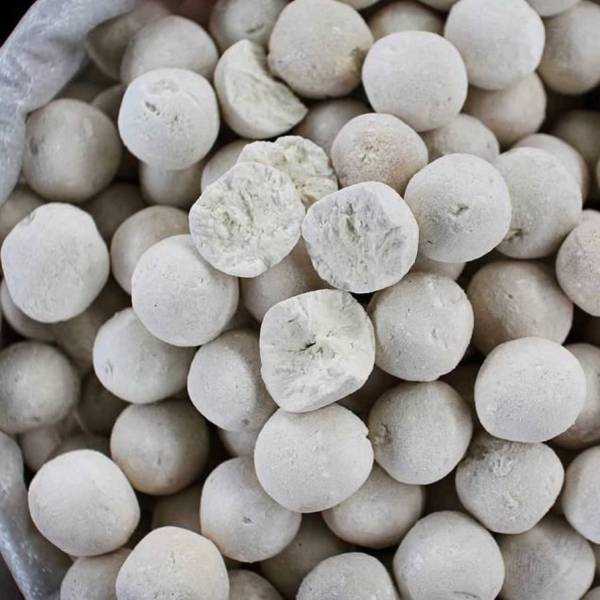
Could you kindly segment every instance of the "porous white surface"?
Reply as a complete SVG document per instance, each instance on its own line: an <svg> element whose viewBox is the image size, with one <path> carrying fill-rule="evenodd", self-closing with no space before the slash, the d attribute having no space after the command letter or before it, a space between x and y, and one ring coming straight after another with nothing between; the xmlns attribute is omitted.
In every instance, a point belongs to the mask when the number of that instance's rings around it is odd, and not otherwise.
<svg viewBox="0 0 600 600"><path fill-rule="evenodd" d="M427 31L441 35L443 33L444 21L440 15L421 3L411 0L403 0L386 4L374 12L368 19L368 24L375 39L376 40L395 32L415 30Z"/></svg>

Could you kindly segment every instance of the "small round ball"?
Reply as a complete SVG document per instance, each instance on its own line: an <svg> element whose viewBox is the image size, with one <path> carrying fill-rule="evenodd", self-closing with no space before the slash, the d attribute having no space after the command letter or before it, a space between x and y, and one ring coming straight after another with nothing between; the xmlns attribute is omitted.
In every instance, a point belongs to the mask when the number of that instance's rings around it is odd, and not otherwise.
<svg viewBox="0 0 600 600"><path fill-rule="evenodd" d="M574 147L583 157L592 172L600 158L600 113L589 110L572 110L562 114L551 132Z"/></svg>
<svg viewBox="0 0 600 600"><path fill-rule="evenodd" d="M43 199L27 187L19 184L12 192L0 207L0 245L12 230L19 222L44 203Z"/></svg>
<svg viewBox="0 0 600 600"><path fill-rule="evenodd" d="M412 128L420 132L438 128L448 124L460 112L467 95L467 73L462 59L455 47L439 35L422 31L406 31L389 35L377 41L370 50L364 64L362 74L364 88L370 103L376 112L389 113L401 119Z"/></svg>
<svg viewBox="0 0 600 600"><path fill-rule="evenodd" d="M145 404L164 399L176 393L184 388L188 371L194 352L194 348L180 348L167 344L151 335L143 325L130 307L114 315L99 330L93 347L93 362L96 375L104 387L120 398L135 404Z"/></svg>
<svg viewBox="0 0 600 600"><path fill-rule="evenodd" d="M301 512L313 512L325 510L347 499L360 488L367 479L373 465L373 449L367 437L367 429L362 421L347 409L334 404L321 409L301 414L288 413L280 409L267 422L258 436L254 456L257 475L262 486L273 499L290 510Z"/></svg>
<svg viewBox="0 0 600 600"><path fill-rule="evenodd" d="M175 494L167 496L159 497L155 503L152 515L152 529L168 526L178 527L192 531L199 534L201 533L199 514L201 491L201 486L194 485L186 489Z"/></svg>
<svg viewBox="0 0 600 600"><path fill-rule="evenodd" d="M491 600L496 598L501 589L504 577L504 563L497 544L493 537L482 527L472 519L461 513L453 511L433 512L417 522L402 541L394 558L393 566L395 577L402 595L413 600L429 600L433 598L447 598L449 589L456 590L465 598L479 598L483 600Z"/></svg>
<svg viewBox="0 0 600 600"><path fill-rule="evenodd" d="M585 374L578 360L567 350L554 341L535 337L526 337L502 343L489 353L478 374L475 386L475 399L477 414L482 425L488 432L498 438L520 442L540 442L554 437L570 427L583 407L586 393L586 381Z"/></svg>
<svg viewBox="0 0 600 600"><path fill-rule="evenodd" d="M301 515L281 506L265 493L257 478L252 460L249 456L231 459L223 463L213 470L206 480L203 487L200 508L200 520L203 534L213 541L225 556L244 562L253 562L266 559L276 555L286 547L296 535L300 525Z"/></svg>
<svg viewBox="0 0 600 600"><path fill-rule="evenodd" d="M244 139L237 139L217 149L206 162L202 169L200 187L202 193L207 187L216 181L232 167L235 165L242 150L251 141ZM198 198L198 194L195 195L194 201Z"/></svg>
<svg viewBox="0 0 600 600"><path fill-rule="evenodd" d="M76 450L59 456L46 463L35 475L29 487L28 500L29 508L34 524L49 541L66 553L78 557L104 554L116 550L126 543L137 525L140 517L140 509L133 489L118 466L104 455L92 450Z"/></svg>
<svg viewBox="0 0 600 600"><path fill-rule="evenodd" d="M429 273L415 272L409 274L396 285L376 293L369 304L369 313L375 330L377 366L396 377L412 381L432 381L454 369L463 357L470 341L473 329L473 310L463 290L449 278Z"/></svg>
<svg viewBox="0 0 600 600"><path fill-rule="evenodd" d="M394 479L405 484L424 485L438 481L451 472L463 457L468 447L473 429L469 408L454 389L444 382L437 381L428 383L403 383L384 393L373 406L368 417L369 436L372 440L376 462Z"/></svg>
<svg viewBox="0 0 600 600"><path fill-rule="evenodd" d="M199 74L182 69L160 68L143 74L130 83L123 98L118 119L119 132L125 145L136 158L155 167L172 170L184 169L199 161L209 152L215 141L219 130L219 112L215 94L209 82Z"/></svg>
<svg viewBox="0 0 600 600"><path fill-rule="evenodd" d="M117 599L122 600L136 600L151 597L157 600L168 600L174 598L194 600L229 600L229 581L224 561L214 543L202 536L190 531L176 527L163 527L150 532L139 542L126 560L119 573L116 584Z"/></svg>
<svg viewBox="0 0 600 600"><path fill-rule="evenodd" d="M427 31L442 35L444 26L444 22L439 14L418 2L411 0L403 0L384 5L373 13L367 21L375 40L379 39L393 33L412 30Z"/></svg>
<svg viewBox="0 0 600 600"><path fill-rule="evenodd" d="M282 600L282 596L279 593L266 579L251 571L239 569L235 569L228 572L230 583L230 593L229 600Z"/></svg>
<svg viewBox="0 0 600 600"><path fill-rule="evenodd" d="M277 19L269 40L269 66L274 75L286 82L300 96L311 98L322 98L346 96L360 84L360 70L365 56L373 42L372 34L361 16L351 7L333 0L297 0L284 8Z"/></svg>
<svg viewBox="0 0 600 600"><path fill-rule="evenodd" d="M63 203L50 203L36 209L17 224L6 238L1 248L2 269L11 297L17 306L29 317L40 322L50 323L69 319L83 312L93 301L106 283L109 273L109 261L107 248L90 216L80 209Z"/></svg>
<svg viewBox="0 0 600 600"><path fill-rule="evenodd" d="M153 167L144 163L140 163L139 174L141 194L150 205L167 205L186 210L196 201L200 194L201 188L201 178L205 163L201 161L185 169L176 171L165 170L161 168Z"/></svg>
<svg viewBox="0 0 600 600"><path fill-rule="evenodd" d="M331 151L332 162L340 183L344 187L363 182L377 181L387 184L402 195L410 178L428 163L427 149L423 141L416 132L393 115L386 114L368 113L354 118L344 125L336 136Z"/></svg>

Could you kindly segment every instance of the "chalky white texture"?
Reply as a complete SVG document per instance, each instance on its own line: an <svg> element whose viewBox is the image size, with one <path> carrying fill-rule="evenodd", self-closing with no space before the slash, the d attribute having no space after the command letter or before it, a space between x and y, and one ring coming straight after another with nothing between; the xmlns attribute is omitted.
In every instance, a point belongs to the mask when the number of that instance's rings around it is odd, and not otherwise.
<svg viewBox="0 0 600 600"><path fill-rule="evenodd" d="M302 120L307 112L307 108L286 85L274 79L268 70L266 52L260 45L247 40L241 40L226 50L217 64L214 75L214 85L218 96L223 119L238 135L251 139L263 139L277 136L288 131Z"/></svg>
<svg viewBox="0 0 600 600"><path fill-rule="evenodd" d="M475 398L477 414L484 428L495 437L518 442L538 442L547 440L561 433L570 427L583 407L586 393L586 377L581 365L571 353L557 343L543 338L527 337L506 342L499 345L488 355L479 371L475 386Z"/></svg>
<svg viewBox="0 0 600 600"><path fill-rule="evenodd" d="M16 225L5 239L1 249L2 268L11 298L26 315L35 320L48 323L69 319L83 312L94 300L104 285L109 275L109 262L107 248L90 216L78 208L62 203L49 203L36 209Z"/></svg>
<svg viewBox="0 0 600 600"><path fill-rule="evenodd" d="M261 374L269 393L280 407L291 412L305 412L323 407L343 398L361 387L373 368L375 353L373 327L364 309L350 294L337 290L318 290L299 295L280 302L267 311L262 323L260 337Z"/></svg>
<svg viewBox="0 0 600 600"><path fill-rule="evenodd" d="M285 173L290 177L297 189L305 206L310 206L321 198L336 191L338 187L337 179L327 155L324 150L308 139L298 136L283 136L272 142L257 141L244 146L238 158L238 162L257 162L271 166Z"/></svg>
<svg viewBox="0 0 600 600"><path fill-rule="evenodd" d="M202 192L211 184L216 181L232 167L234 166L242 150L249 142L249 140L241 139L237 139L216 150L207 160L202 170L200 188ZM193 200L195 201L199 195L197 193Z"/></svg>
<svg viewBox="0 0 600 600"><path fill-rule="evenodd" d="M300 195L288 175L270 166L255 162L242 162L237 164L218 180L207 188L190 210L189 219L191 235L200 254L214 267L228 274L243 277L256 277L281 261L295 246L300 236L300 228L305 212Z"/></svg>
<svg viewBox="0 0 600 600"><path fill-rule="evenodd" d="M301 414L290 413L280 409L269 419L259 434L256 444L254 458L258 480L267 493L280 504L292 511L305 512L317 512L333 507L348 498L359 489L368 478L373 462L373 449L367 437L367 428L361 420L347 409L337 405L332 405L321 409Z"/></svg>
<svg viewBox="0 0 600 600"><path fill-rule="evenodd" d="M443 33L444 21L440 15L421 3L411 0L403 0L386 4L374 12L368 19L368 24L376 41L377 40L395 32L415 30L427 31L441 35Z"/></svg>
<svg viewBox="0 0 600 600"><path fill-rule="evenodd" d="M219 130L219 111L215 94L209 82L199 74L184 69L160 68L140 75L127 88L120 108L118 120L119 133L126 147L140 160L156 167L173 170L184 169L199 161L209 152L215 141Z"/></svg>
<svg viewBox="0 0 600 600"><path fill-rule="evenodd" d="M376 293L371 300L368 310L375 329L377 366L396 377L413 381L432 381L455 368L463 357L470 341L473 329L473 310L465 294L458 284L446 277L429 273L415 272L408 275L396 285Z"/></svg>
<svg viewBox="0 0 600 600"><path fill-rule="evenodd" d="M452 471L465 454L471 438L473 427L469 408L455 390L445 383L438 381L426 383L403 383L384 393L371 409L368 419L369 436L373 445L376 462L395 480L408 484L429 484L439 480Z"/></svg>

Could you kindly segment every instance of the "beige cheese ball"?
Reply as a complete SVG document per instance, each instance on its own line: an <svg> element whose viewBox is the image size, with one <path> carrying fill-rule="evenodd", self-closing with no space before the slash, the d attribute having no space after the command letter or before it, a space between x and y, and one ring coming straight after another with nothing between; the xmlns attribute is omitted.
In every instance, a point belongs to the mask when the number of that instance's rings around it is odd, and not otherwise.
<svg viewBox="0 0 600 600"><path fill-rule="evenodd" d="M255 162L240 162L207 188L190 210L189 221L192 238L197 249L204 259L217 269L231 275L242 277L256 277L278 263L290 253L299 239L301 225L305 212L300 195L293 182L287 174L273 167Z"/></svg>
<svg viewBox="0 0 600 600"><path fill-rule="evenodd" d="M80 209L63 203L50 203L37 208L14 227L5 239L1 249L2 268L10 295L16 305L29 317L39 322L50 323L69 319L82 313L95 299L106 282L109 272L109 262L107 248L90 216Z"/></svg>
<svg viewBox="0 0 600 600"><path fill-rule="evenodd" d="M175 68L160 68L142 74L129 84L122 101L118 119L119 132L125 145L136 158L155 167L172 170L186 169L206 156L212 147L218 134L220 121L216 95L210 83L202 76L192 71Z"/></svg>
<svg viewBox="0 0 600 600"><path fill-rule="evenodd" d="M197 410L212 423L225 430L253 432L261 428L277 407L271 398L261 378L260 370L261 366L258 334L250 329L237 329L225 333L198 350L190 367L187 382L187 389L190 399Z"/></svg>
<svg viewBox="0 0 600 600"><path fill-rule="evenodd" d="M268 43L271 32L280 13L286 5L286 0L217 0L210 14L209 31L222 52L240 40L246 39L266 47Z"/></svg>
<svg viewBox="0 0 600 600"><path fill-rule="evenodd" d="M261 375L272 398L283 409L290 412L303 412L315 410L337 401L360 388L364 384L374 365L375 345L372 325L364 309L349 293L337 290L318 290L299 295L277 303L266 313L261 326L260 339Z"/></svg>
<svg viewBox="0 0 600 600"><path fill-rule="evenodd" d="M541 61L545 40L544 25L539 16L525 0L460 0L451 9L445 25L444 35L460 52L465 62L470 84L486 90L500 90L515 84L533 73Z"/></svg>
<svg viewBox="0 0 600 600"><path fill-rule="evenodd" d="M600 39L597 34L600 27L600 5L588 0L582 0L566 11L545 21L546 43L539 71L546 85L551 89L559 93L571 95L587 93L600 83Z"/></svg>
<svg viewBox="0 0 600 600"><path fill-rule="evenodd" d="M164 399L184 389L189 366L194 354L194 348L181 348L170 345L152 336L144 327L132 309L128 308L116 314L101 327L94 342L93 355L94 371L103 386L115 395L122 399L134 404L145 404Z"/></svg>
<svg viewBox="0 0 600 600"><path fill-rule="evenodd" d="M400 281L414 264L417 252L419 233L417 223L410 209L397 192L384 183L369 181L350 186L327 196L309 208L302 226L302 236L314 267L321 278L336 288L356 293L367 293L388 287Z"/></svg>
<svg viewBox="0 0 600 600"><path fill-rule="evenodd" d="M493 132L501 146L510 146L525 136L537 132L544 120L546 113L547 97L541 79L534 73L524 79L504 89L496 91L484 90L471 86L464 107L464 112L478 119Z"/></svg>
<svg viewBox="0 0 600 600"><path fill-rule="evenodd" d="M412 268L411 267L411 272L415 272L420 271L447 277L455 281L457 280L463 271L466 265L466 262L454 263L441 262L430 259L422 254L417 253L417 256Z"/></svg>
<svg viewBox="0 0 600 600"><path fill-rule="evenodd" d="M499 260L485 265L474 274L467 288L467 294L474 311L474 322L473 343L484 355L503 342L524 337L542 337L562 344L569 333L573 319L573 305L557 284L550 267L542 263L533 261Z"/></svg>
<svg viewBox="0 0 600 600"><path fill-rule="evenodd" d="M518 534L530 529L544 517L554 504L561 490L564 479L564 470L559 458L551 448L541 443L518 443L497 439L481 431L472 442L465 457L458 466L455 479L458 496L464 507L489 530L497 533Z"/></svg>
<svg viewBox="0 0 600 600"><path fill-rule="evenodd" d="M292 133L310 139L329 154L336 135L345 124L356 116L370 112L369 108L363 101L350 97L317 101L310 106L307 115L296 127Z"/></svg>
<svg viewBox="0 0 600 600"><path fill-rule="evenodd" d="M414 30L427 31L442 35L444 26L444 20L439 14L420 3L412 0L400 0L385 5L375 11L368 19L368 24L375 40L397 32Z"/></svg>
<svg viewBox="0 0 600 600"><path fill-rule="evenodd" d="M232 458L219 465L207 478L203 487L200 508L200 520L203 534L214 542L225 556L244 562L255 562L275 556L291 542L297 533L301 522L301 515L281 506L264 491L257 478L252 458L248 457Z"/></svg>
<svg viewBox="0 0 600 600"><path fill-rule="evenodd" d="M218 59L218 53L214 41L202 27L193 21L177 15L168 15L146 25L131 39L123 56L121 64L121 80L128 84L141 75L150 71L163 68L179 68L195 72L208 79L211 78Z"/></svg>
<svg viewBox="0 0 600 600"><path fill-rule="evenodd" d="M118 228L112 237L110 249L112 274L119 284L127 293L131 294L131 280L137 263L146 250L158 242L169 237L189 233L188 217L184 211L171 206L151 206L143 209L127 218Z"/></svg>
<svg viewBox="0 0 600 600"><path fill-rule="evenodd" d="M304 118L308 109L286 85L275 79L268 69L266 52L261 46L248 40L240 40L225 51L216 66L214 77L214 83L224 121L234 132L243 137L251 139L261 139L275 137L288 131Z"/></svg>
<svg viewBox="0 0 600 600"><path fill-rule="evenodd" d="M509 229L511 221L511 201L508 188L501 174L488 161L469 154L450 154L435 160L412 177L406 189L405 200L414 215L419 227L419 251L432 260L455 263L469 261L479 258L493 249L503 240Z"/></svg>
<svg viewBox="0 0 600 600"><path fill-rule="evenodd" d="M59 99L50 102L30 115L27 120L25 147L22 167L24 177L31 188L46 199L53 201L80 203L92 197L108 185L116 174L120 164L122 151L118 133L112 121L98 109L86 103L71 99Z"/></svg>
<svg viewBox="0 0 600 600"><path fill-rule="evenodd" d="M421 134L429 154L429 161L432 162L445 155L458 153L463 154L472 154L492 163L500 154L499 145L494 133L481 121L471 115L460 113L454 119L444 126Z"/></svg>
<svg viewBox="0 0 600 600"><path fill-rule="evenodd" d="M398 596L391 577L382 563L370 555L360 552L350 552L328 558L321 562L304 578L296 596L297 600L346 600L351 598L355 600L396 600Z"/></svg>
<svg viewBox="0 0 600 600"><path fill-rule="evenodd" d="M393 479L380 466L374 465L369 477L360 489L343 502L323 512L323 518L331 530L340 538L352 544L369 548L379 549L398 544L402 538L420 517L424 509L425 499L425 490L420 486L403 484Z"/></svg>
<svg viewBox="0 0 600 600"><path fill-rule="evenodd" d="M394 573L402 596L414 600L428 600L448 598L448 590L456 590L453 596L457 598L477 598L481 600L492 600L496 598L502 586L505 572L503 559L497 544L490 533L469 517L456 511L443 511L430 514L422 519L410 530L401 543L395 555L393 565Z"/></svg>
<svg viewBox="0 0 600 600"><path fill-rule="evenodd" d="M363 61L373 42L373 37L365 21L352 7L333 0L296 0L285 7L280 14L270 35L268 63L272 73L287 83L294 92L305 98L324 98L345 96L359 86Z"/></svg>
<svg viewBox="0 0 600 600"><path fill-rule="evenodd" d="M376 293L369 304L368 311L374 325L376 344L376 363L379 368L399 378L414 381L432 381L454 369L465 354L473 331L473 311L466 295L457 283L446 277L429 273L415 272L408 275L396 285Z"/></svg>
<svg viewBox="0 0 600 600"><path fill-rule="evenodd" d="M325 151L308 139L298 136L283 136L272 142L255 141L243 147L237 162L257 162L271 166L285 173L290 177L297 189L305 206L308 207L323 197L338 190L337 178Z"/></svg>
<svg viewBox="0 0 600 600"><path fill-rule="evenodd" d="M512 207L512 218L509 231L505 239L497 248L501 253L512 258L529 259L546 257L556 252L565 238L577 224L582 211L582 198L579 186L560 162L556 158L545 151L535 148L521 147L504 153L493 163L505 180L509 190Z"/></svg>
<svg viewBox="0 0 600 600"><path fill-rule="evenodd" d="M230 431L218 428L217 432L220 441L231 457L253 456L256 440L260 432L260 429L253 431Z"/></svg>
<svg viewBox="0 0 600 600"><path fill-rule="evenodd" d="M190 235L178 235L161 240L146 250L137 263L131 280L132 288L132 305L139 319L152 335L169 344L186 347L202 345L216 338L223 330L233 316L238 306L239 290L237 279L215 269L198 254Z"/></svg>
<svg viewBox="0 0 600 600"><path fill-rule="evenodd" d="M437 381L426 383L402 383L383 394L374 405L368 416L369 437L373 445L376 462L394 479L404 484L425 485L437 481L449 474L463 457L469 445L473 429L469 408L455 390L445 383Z"/></svg>
<svg viewBox="0 0 600 600"><path fill-rule="evenodd" d="M228 572L230 583L230 593L229 600L282 600L282 596L279 593L266 579L251 571L240 569L235 569Z"/></svg>
<svg viewBox="0 0 600 600"><path fill-rule="evenodd" d="M207 187L216 181L232 167L234 166L242 150L251 141L244 139L237 139L217 149L206 161L202 169L200 183L200 191L204 192ZM198 194L195 194L194 201L198 198Z"/></svg>
<svg viewBox="0 0 600 600"><path fill-rule="evenodd" d="M569 234L560 247L556 260L556 276L561 287L568 297L581 309L592 316L600 316L600 281L598 277L600 248L600 223L590 220L577 225Z"/></svg>
<svg viewBox="0 0 600 600"><path fill-rule="evenodd" d="M463 60L454 46L437 34L421 31L407 31L391 34L377 41L366 56L362 71L363 85L370 103L376 112L393 114L418 132L435 129L448 124L460 112L467 95L467 73Z"/></svg>
<svg viewBox="0 0 600 600"><path fill-rule="evenodd" d="M534 10L542 17L551 17L568 10L581 0L527 0Z"/></svg>
<svg viewBox="0 0 600 600"><path fill-rule="evenodd" d="M194 485L186 489L175 494L166 496L159 497L156 502L152 514L152 529L168 526L178 527L192 531L199 534L201 533L199 514L201 491L201 485Z"/></svg>
<svg viewBox="0 0 600 600"><path fill-rule="evenodd" d="M501 535L498 541L505 565L506 573L501 593L503 599L510 600L579 600L590 586L594 577L595 563L593 551L589 543L569 527L563 520L556 517L548 517L529 531L516 535Z"/></svg>
<svg viewBox="0 0 600 600"><path fill-rule="evenodd" d="M122 548L112 553L100 556L78 558L67 572L62 582L60 590L60 600L117 600L115 586L119 571L131 551L127 548Z"/></svg>
<svg viewBox="0 0 600 600"><path fill-rule="evenodd" d="M565 141L574 147L582 155L592 173L600 157L600 113L590 110L572 110L562 114L553 128L552 133Z"/></svg>
<svg viewBox="0 0 600 600"><path fill-rule="evenodd" d="M49 541L66 553L78 557L99 555L114 551L125 544L137 525L140 517L140 509L133 489L118 466L104 455L92 450L76 450L57 457L46 463L35 475L29 487L28 500L29 508L34 524Z"/></svg>
<svg viewBox="0 0 600 600"><path fill-rule="evenodd" d="M204 168L204 161L201 161L185 169L176 171L167 170L140 163L139 168L140 192L149 205L165 205L187 210L199 197L201 190L201 179Z"/></svg>
<svg viewBox="0 0 600 600"><path fill-rule="evenodd" d="M477 414L482 425L488 432L498 438L520 442L540 442L553 438L573 425L584 404L586 393L586 379L584 371L576 357L556 342L538 337L525 337L500 344L488 354L478 374L475 386L475 399Z"/></svg>
<svg viewBox="0 0 600 600"><path fill-rule="evenodd" d="M44 203L44 200L33 191L24 185L17 185L5 201L0 207L0 245L11 231L19 222Z"/></svg>
<svg viewBox="0 0 600 600"><path fill-rule="evenodd" d="M387 184L402 195L410 178L427 164L428 160L427 148L418 134L398 118L388 114L369 113L354 118L344 125L336 136L331 149L332 162L340 183L344 187L363 182L381 182Z"/></svg>
<svg viewBox="0 0 600 600"><path fill-rule="evenodd" d="M82 427L88 432L106 436L110 435L113 426L118 416L126 407L128 404L105 389L93 372L88 374L83 383L81 397L76 408L76 416Z"/></svg>
<svg viewBox="0 0 600 600"><path fill-rule="evenodd" d="M363 422L349 410L335 404L321 409L301 414L290 413L279 409L263 427L257 439L254 456L255 465L258 478L265 491L280 504L291 510L299 512L315 512L328 509L347 499L359 489L368 478L373 462L373 449L367 437L367 429Z"/></svg>
<svg viewBox="0 0 600 600"><path fill-rule="evenodd" d="M213 542L199 534L177 527L162 527L147 534L136 546L126 560L117 577L116 588L118 600L138 600L151 597L155 600L170 600L174 598L189 600L229 600L229 582L226 568L223 558Z"/></svg>
<svg viewBox="0 0 600 600"><path fill-rule="evenodd" d="M74 366L60 350L48 344L34 341L23 341L6 347L0 353L0 430L9 434L21 433L36 428L55 424L65 418L79 400L80 386L80 378Z"/></svg>
<svg viewBox="0 0 600 600"><path fill-rule="evenodd" d="M110 442L111 457L123 471L136 490L153 495L165 495L179 492L197 479L207 462L209 449L209 434L205 421L189 402L182 400L167 400L167 401L145 405L131 405L120 414L113 427Z"/></svg>

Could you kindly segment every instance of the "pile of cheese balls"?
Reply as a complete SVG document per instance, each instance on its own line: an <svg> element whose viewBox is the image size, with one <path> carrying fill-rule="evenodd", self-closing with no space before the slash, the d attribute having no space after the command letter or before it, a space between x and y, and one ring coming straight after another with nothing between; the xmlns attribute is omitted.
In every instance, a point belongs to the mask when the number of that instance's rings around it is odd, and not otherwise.
<svg viewBox="0 0 600 600"><path fill-rule="evenodd" d="M0 209L3 339L0 355L0 525L16 539L31 566L16 577L55 582L62 600L553 600L600 599L594 583L600 564L600 211L600 8L594 0L218 0L203 24L149 2L92 30L85 41L91 63L60 95L28 117L21 183ZM24 562L0 543L9 570Z"/></svg>

